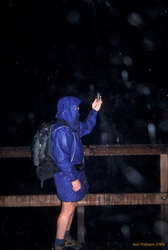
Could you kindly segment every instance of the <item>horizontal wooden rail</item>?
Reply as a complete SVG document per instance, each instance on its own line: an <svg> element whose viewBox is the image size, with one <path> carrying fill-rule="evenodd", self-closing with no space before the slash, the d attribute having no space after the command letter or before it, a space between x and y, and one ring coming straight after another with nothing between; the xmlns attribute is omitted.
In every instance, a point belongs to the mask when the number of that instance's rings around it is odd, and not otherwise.
<svg viewBox="0 0 168 250"><path fill-rule="evenodd" d="M168 145L142 145L96 145L84 146L84 152L85 156L112 156L116 155L121 156L150 155L160 155L160 193L141 193L103 194L90 194L86 195L84 199L78 202L77 213L77 237L80 243L85 241L84 237L85 227L84 222L85 206L104 206L127 205L161 205L161 219L167 223L164 225L168 225ZM47 195L20 195L0 196L0 207L45 207L60 206L61 204L60 200L58 199L56 195ZM0 158L31 158L32 156L31 147L0 147ZM168 241L167 233L165 238L165 227L161 228L161 233L162 239ZM166 233L168 230L168 226L166 226Z"/></svg>
<svg viewBox="0 0 168 250"><path fill-rule="evenodd" d="M155 145L142 144L138 145L92 145L88 146L84 145L84 152L85 156L104 156L123 155L153 155L168 154L168 145L157 144ZM31 148L27 146L22 146L24 147L0 147L0 158L30 158L32 157Z"/></svg>
<svg viewBox="0 0 168 250"><path fill-rule="evenodd" d="M90 194L86 195L84 199L78 202L78 206L104 206L125 205L155 205L168 204L168 193L125 193L123 194ZM0 196L0 207L31 207L60 206L60 201L57 197L56 195L17 195L13 196Z"/></svg>

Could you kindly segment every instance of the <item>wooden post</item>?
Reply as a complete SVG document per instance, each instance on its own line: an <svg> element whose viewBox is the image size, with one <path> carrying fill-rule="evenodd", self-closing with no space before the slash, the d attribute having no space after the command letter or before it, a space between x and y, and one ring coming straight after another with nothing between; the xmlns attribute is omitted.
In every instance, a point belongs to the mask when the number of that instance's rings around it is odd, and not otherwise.
<svg viewBox="0 0 168 250"><path fill-rule="evenodd" d="M167 193L168 191L168 155L166 154L161 154L160 159L160 192L165 193ZM161 207L161 238L164 243L168 241L168 205L162 204Z"/></svg>
<svg viewBox="0 0 168 250"><path fill-rule="evenodd" d="M85 207L83 206L77 206L77 240L81 243L85 243L85 225L84 221Z"/></svg>

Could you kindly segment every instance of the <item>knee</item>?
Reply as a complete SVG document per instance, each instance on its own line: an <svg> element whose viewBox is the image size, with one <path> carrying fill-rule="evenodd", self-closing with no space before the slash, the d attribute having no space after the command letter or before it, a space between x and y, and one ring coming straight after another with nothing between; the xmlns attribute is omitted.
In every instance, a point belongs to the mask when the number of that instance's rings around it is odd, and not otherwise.
<svg viewBox="0 0 168 250"><path fill-rule="evenodd" d="M76 207L76 203L72 202L74 203L71 202L66 203L62 204L62 208L61 212L65 214L70 216L73 215L74 212Z"/></svg>

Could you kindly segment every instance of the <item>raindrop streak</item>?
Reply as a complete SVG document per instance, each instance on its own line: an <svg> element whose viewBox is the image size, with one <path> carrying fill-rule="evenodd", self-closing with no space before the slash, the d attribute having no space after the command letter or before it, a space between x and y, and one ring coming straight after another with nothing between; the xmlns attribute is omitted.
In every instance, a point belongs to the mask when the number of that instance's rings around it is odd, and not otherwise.
<svg viewBox="0 0 168 250"><path fill-rule="evenodd" d="M151 144L155 144L156 142L156 127L153 123L149 123L147 126L148 133L150 141Z"/></svg>
<svg viewBox="0 0 168 250"><path fill-rule="evenodd" d="M153 228L155 233L158 235L160 235L165 242L167 242L168 240L168 232L167 227L168 229L168 224L165 222L161 220L156 220L158 221L155 221Z"/></svg>
<svg viewBox="0 0 168 250"><path fill-rule="evenodd" d="M127 56L126 55L123 59L123 63L127 66L129 67L133 65L133 62L131 57Z"/></svg>
<svg viewBox="0 0 168 250"><path fill-rule="evenodd" d="M155 49L155 43L152 39L148 38L145 37L142 42L142 45L145 51L151 51Z"/></svg>
<svg viewBox="0 0 168 250"><path fill-rule="evenodd" d="M124 69L121 73L122 79L125 81L129 80L128 79L128 72L125 70Z"/></svg>
<svg viewBox="0 0 168 250"><path fill-rule="evenodd" d="M141 15L137 13L133 12L132 13L128 15L128 23L133 26L138 27L142 27L144 23L143 22Z"/></svg>
<svg viewBox="0 0 168 250"><path fill-rule="evenodd" d="M137 91L141 94L147 96L148 96L152 93L151 92L150 88L146 86L143 84L138 84L136 87Z"/></svg>
<svg viewBox="0 0 168 250"><path fill-rule="evenodd" d="M130 230L129 226L124 224L123 226L122 224L121 231L125 239L129 239L130 237Z"/></svg>
<svg viewBox="0 0 168 250"><path fill-rule="evenodd" d="M136 185L138 186L142 184L143 180L143 178L141 174L136 170L131 167L128 167L126 173L125 172L126 177L129 182L130 183L136 186Z"/></svg>
<svg viewBox="0 0 168 250"><path fill-rule="evenodd" d="M67 19L70 24L78 24L80 21L80 13L79 12L75 10L71 10L71 12L70 10L67 16Z"/></svg>

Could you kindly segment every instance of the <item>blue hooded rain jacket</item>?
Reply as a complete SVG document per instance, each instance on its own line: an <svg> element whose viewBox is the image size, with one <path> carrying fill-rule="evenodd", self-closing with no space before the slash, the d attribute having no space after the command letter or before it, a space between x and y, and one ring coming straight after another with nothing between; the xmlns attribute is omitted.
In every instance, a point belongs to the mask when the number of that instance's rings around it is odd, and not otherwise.
<svg viewBox="0 0 168 250"><path fill-rule="evenodd" d="M54 179L56 186L58 196L60 200L68 202L69 201L79 201L84 197L88 190L88 185L84 170L78 171L75 166L77 164L81 164L83 160L83 151L81 139L83 136L90 133L96 124L96 120L97 112L92 109L89 114L85 122L79 122L79 112L78 108L81 100L75 97L71 96L61 98L58 102L57 109L56 118L66 121L71 127L71 129L62 122L58 122L52 127L51 138L51 144L54 156L55 162L58 167L61 171L54 174ZM76 192L73 191L72 186L72 181L76 180L77 178L81 183L81 189ZM72 129L76 131L74 133Z"/></svg>

